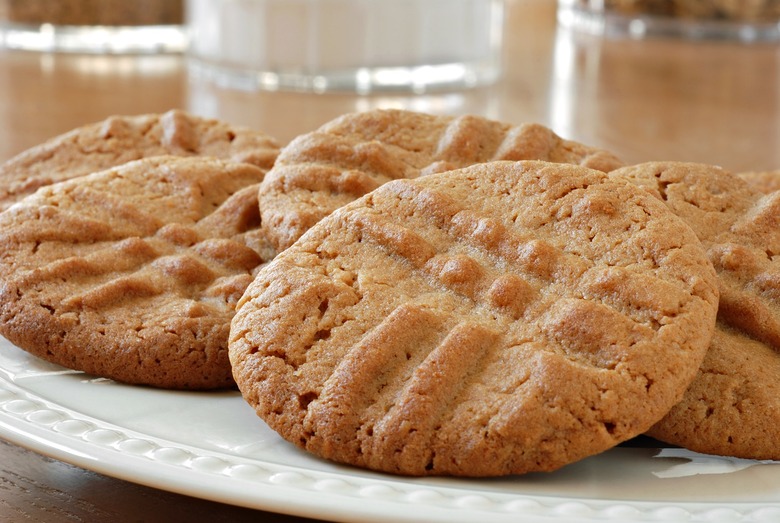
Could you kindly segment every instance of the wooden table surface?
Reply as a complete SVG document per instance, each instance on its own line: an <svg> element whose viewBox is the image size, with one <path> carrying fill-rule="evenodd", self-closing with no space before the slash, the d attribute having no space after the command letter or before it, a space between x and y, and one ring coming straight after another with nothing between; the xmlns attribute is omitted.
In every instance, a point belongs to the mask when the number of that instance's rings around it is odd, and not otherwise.
<svg viewBox="0 0 780 523"><path fill-rule="evenodd" d="M102 56L51 54L0 50L0 161L71 128L116 114L160 112L177 107L262 130L284 142L345 112L382 107L394 107L446 114L472 113L516 124L532 120L550 126L561 136L609 149L630 163L652 160L686 160L718 164L732 171L780 169L780 45L718 42L687 42L674 40L616 41L575 35L556 27L554 5L551 0L509 0L507 7L503 78L496 85L469 91L420 96L277 93L248 92L218 88L188 74L186 59L180 56ZM0 522L121 521L165 522L192 519L215 521L310 521L301 518L260 512L173 494L97 474L37 454L0 439Z"/></svg>

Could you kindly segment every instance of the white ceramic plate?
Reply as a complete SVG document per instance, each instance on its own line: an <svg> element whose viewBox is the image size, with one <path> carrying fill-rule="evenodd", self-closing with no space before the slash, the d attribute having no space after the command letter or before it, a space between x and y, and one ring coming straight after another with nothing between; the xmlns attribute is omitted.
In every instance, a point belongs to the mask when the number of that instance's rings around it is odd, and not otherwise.
<svg viewBox="0 0 780 523"><path fill-rule="evenodd" d="M334 521L421 522L489 521L518 523L564 521L568 523L601 521L780 522L780 462L763 462L706 456L677 449L619 447L551 473L478 480L443 478L407 478L378 474L321 461L294 448L269 429L236 392L188 393L127 386L64 369L32 357L0 337L0 437L61 460L111 476L175 492L236 505Z"/></svg>

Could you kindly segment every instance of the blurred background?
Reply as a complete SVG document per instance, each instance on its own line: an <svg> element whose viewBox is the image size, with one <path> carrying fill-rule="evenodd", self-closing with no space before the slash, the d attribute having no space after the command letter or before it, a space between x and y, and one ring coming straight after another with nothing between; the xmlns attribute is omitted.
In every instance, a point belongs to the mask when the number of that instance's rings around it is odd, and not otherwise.
<svg viewBox="0 0 780 523"><path fill-rule="evenodd" d="M735 171L780 168L780 52L778 48L778 0L763 0L767 11L731 21L723 12L680 14L655 12L643 7L678 2L561 0L560 6L550 0L405 0L392 3L354 0L179 0L126 2L102 0L0 0L3 29L0 54L0 158L4 159L48 137L113 114L159 112L176 107L260 129L284 142L345 112L392 107L446 114L474 113L515 124L536 120L565 137L608 148L631 163L653 159L678 159L716 163ZM95 29L79 40L67 31ZM685 22L675 28L668 21Z"/></svg>

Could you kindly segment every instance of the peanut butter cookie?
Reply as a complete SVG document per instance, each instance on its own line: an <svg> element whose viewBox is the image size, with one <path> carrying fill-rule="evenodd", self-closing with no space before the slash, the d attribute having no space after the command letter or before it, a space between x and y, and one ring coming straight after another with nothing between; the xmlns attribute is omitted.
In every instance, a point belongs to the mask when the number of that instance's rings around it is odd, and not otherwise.
<svg viewBox="0 0 780 523"><path fill-rule="evenodd" d="M162 114L152 114L133 116L113 116L103 121L80 127L21 153L0 166L0 211L42 186L114 167L133 160L160 155L194 156L211 156L235 161L251 163L267 171L272 166L280 148L275 140L263 133L231 125L218 120L202 118L179 110L172 110Z"/></svg>
<svg viewBox="0 0 780 523"><path fill-rule="evenodd" d="M624 164L613 154L559 137L549 129L536 123L514 126L477 116L447 117L400 110L376 110L345 115L330 122L313 132L300 136L284 147L275 165L262 185L260 199L263 223L266 233L279 251L288 247L315 223L339 207L394 179L411 178L493 160L545 160L555 162L579 164L608 172Z"/></svg>
<svg viewBox="0 0 780 523"><path fill-rule="evenodd" d="M231 328L229 348L236 381L246 401L284 438L317 456L370 469L408 475L490 476L552 470L609 448L648 429L677 403L697 372L714 330L718 290L714 271L693 231L652 196L625 181L610 180L605 173L579 166L536 161L500 161L422 177L389 182L326 217L260 271L239 302Z"/></svg>
<svg viewBox="0 0 780 523"><path fill-rule="evenodd" d="M685 394L683 401L678 404L658 423L647 432L658 439L702 453L766 460L780 460L780 399L780 357L775 349L722 322L718 322L713 340L697 376Z"/></svg>
<svg viewBox="0 0 780 523"><path fill-rule="evenodd" d="M270 256L258 229L257 189L265 171L248 163L231 163L216 159L157 156L41 188L0 215L0 332L19 347L44 359L74 369L128 383L180 389L207 389L234 386L227 351L228 328L236 303L262 263Z"/></svg>
<svg viewBox="0 0 780 523"><path fill-rule="evenodd" d="M780 459L780 396L776 394L780 363L780 192L763 193L737 176L717 167L703 164L672 162L654 162L617 169L610 175L632 181L648 190L691 226L705 247L718 275L719 299L717 335L703 368L680 404L650 431L655 438L705 453L726 454L745 458Z"/></svg>

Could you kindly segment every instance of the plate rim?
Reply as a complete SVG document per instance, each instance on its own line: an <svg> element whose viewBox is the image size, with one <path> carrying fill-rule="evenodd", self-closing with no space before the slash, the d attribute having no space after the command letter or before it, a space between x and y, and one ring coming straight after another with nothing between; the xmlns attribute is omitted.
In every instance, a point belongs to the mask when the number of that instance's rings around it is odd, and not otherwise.
<svg viewBox="0 0 780 523"><path fill-rule="evenodd" d="M310 469L299 465L270 462L254 457L246 458L147 434L93 417L39 395L14 382L12 374L0 373L0 437L30 450L97 473L163 490L243 507L317 519L344 522L370 520L381 522L419 521L434 522L472 521L484 518L499 522L532 523L564 520L573 523L604 521L640 522L651 521L755 521L759 522L780 521L780 503L734 502L715 504L706 502L662 501L627 501L623 499L598 499L479 491L447 485L431 485L422 478L397 478L369 472L361 475Z"/></svg>

